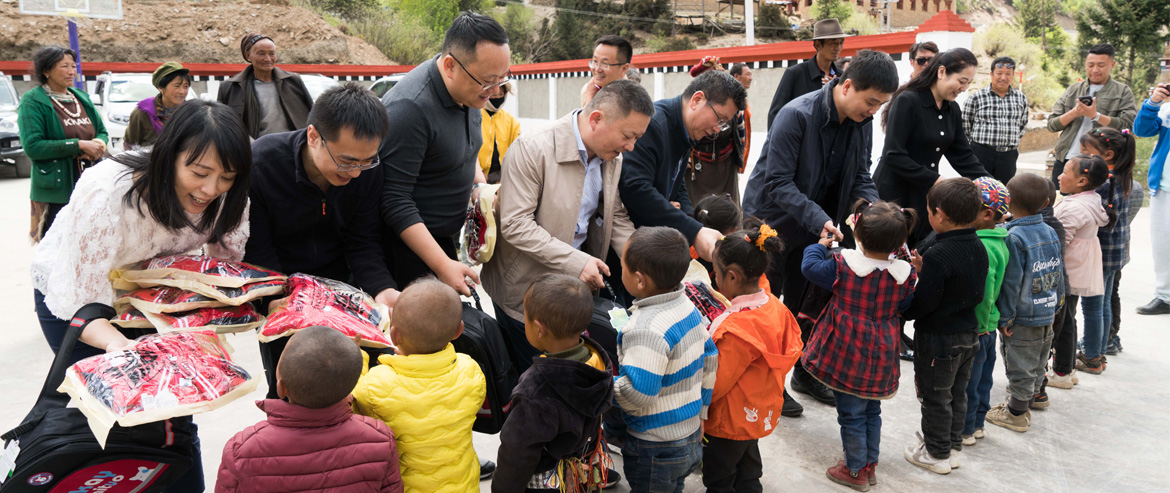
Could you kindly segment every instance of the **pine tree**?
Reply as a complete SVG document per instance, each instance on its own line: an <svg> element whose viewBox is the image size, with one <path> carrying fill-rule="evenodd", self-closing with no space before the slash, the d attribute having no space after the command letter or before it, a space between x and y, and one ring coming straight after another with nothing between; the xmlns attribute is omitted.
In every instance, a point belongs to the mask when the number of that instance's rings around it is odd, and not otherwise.
<svg viewBox="0 0 1170 493"><path fill-rule="evenodd" d="M1151 83L1157 71L1148 69L1156 64L1164 43L1170 40L1170 0L1099 0L1094 4L1087 5L1077 17L1078 44L1083 52L1097 43L1110 43L1116 48L1123 70L1126 74L1125 81L1134 91L1135 95L1145 94L1146 86Z"/></svg>

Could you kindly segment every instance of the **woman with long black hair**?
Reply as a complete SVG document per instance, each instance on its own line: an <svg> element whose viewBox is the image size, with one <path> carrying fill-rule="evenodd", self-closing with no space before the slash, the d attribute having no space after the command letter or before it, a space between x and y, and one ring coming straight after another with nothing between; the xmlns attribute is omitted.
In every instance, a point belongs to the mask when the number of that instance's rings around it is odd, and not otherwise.
<svg viewBox="0 0 1170 493"><path fill-rule="evenodd" d="M247 212L252 150L239 118L226 105L195 100L180 105L149 152L129 152L99 163L85 173L74 190L71 200L58 214L55 225L46 234L35 253L31 268L35 308L46 340L54 353L58 350L71 322L85 323L79 342L74 348L69 362L127 347L131 342L105 318L81 316L79 310L113 313L115 293L107 274L114 267L155 257L185 253L206 246L207 255L240 261L248 236ZM203 477L197 439L192 448L194 465L169 491L203 491Z"/></svg>
<svg viewBox="0 0 1170 493"><path fill-rule="evenodd" d="M970 50L957 48L936 55L918 76L897 90L882 116L886 134L883 154L873 178L882 200L897 202L904 207L916 209L921 217L926 214L926 193L940 178L939 163L943 155L960 175L970 178L988 175L973 152L963 129L961 109L954 99L967 89L975 75L978 60ZM913 247L930 232L929 221L920 221L907 242Z"/></svg>

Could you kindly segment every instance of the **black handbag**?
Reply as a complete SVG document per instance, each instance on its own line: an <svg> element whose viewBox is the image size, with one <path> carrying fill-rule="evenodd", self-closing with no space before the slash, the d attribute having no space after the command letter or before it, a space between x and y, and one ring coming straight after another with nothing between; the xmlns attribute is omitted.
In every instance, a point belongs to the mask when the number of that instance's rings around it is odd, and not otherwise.
<svg viewBox="0 0 1170 493"><path fill-rule="evenodd" d="M194 439L190 420L167 420L126 428L115 424L109 434L104 448L100 446L90 429L86 418L80 410L66 407L69 397L56 390L63 380L70 364L69 358L85 324L71 324L64 338L36 402L22 424L1 436L6 449L19 446L14 469L2 482L0 493L48 493L80 491L101 491L106 493L161 492L192 467L191 444Z"/></svg>
<svg viewBox="0 0 1170 493"><path fill-rule="evenodd" d="M486 396L484 404L478 412L472 431L488 434L496 434L501 430L510 408L512 392L519 378L510 356L506 342L498 322L482 310L482 305L477 292L473 288L474 305L464 302L462 318L464 325L463 333L452 342L456 352L467 354L478 363L486 378Z"/></svg>

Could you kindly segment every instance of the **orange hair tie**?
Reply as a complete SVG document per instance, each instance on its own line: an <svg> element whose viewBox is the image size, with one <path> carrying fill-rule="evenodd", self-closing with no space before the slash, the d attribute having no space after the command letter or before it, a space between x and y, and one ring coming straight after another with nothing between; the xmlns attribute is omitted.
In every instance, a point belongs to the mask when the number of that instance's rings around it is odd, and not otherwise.
<svg viewBox="0 0 1170 493"><path fill-rule="evenodd" d="M758 248L762 251L766 252L765 245L766 240L769 238L778 236L778 233L766 224L760 226L759 234L755 243Z"/></svg>

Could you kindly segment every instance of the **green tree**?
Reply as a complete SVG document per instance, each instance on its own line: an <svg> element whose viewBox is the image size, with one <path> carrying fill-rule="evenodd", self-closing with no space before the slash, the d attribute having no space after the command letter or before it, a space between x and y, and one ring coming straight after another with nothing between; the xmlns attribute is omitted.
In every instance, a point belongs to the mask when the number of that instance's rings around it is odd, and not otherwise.
<svg viewBox="0 0 1170 493"><path fill-rule="evenodd" d="M835 18L842 22L848 19L854 12L853 8L848 2L840 0L817 0L812 7L812 17L819 20L831 18Z"/></svg>
<svg viewBox="0 0 1170 493"><path fill-rule="evenodd" d="M1147 86L1152 82L1158 71L1152 70L1162 52L1162 47L1170 38L1170 30L1167 25L1170 20L1170 3L1166 0L1099 0L1095 5L1085 6L1077 17L1078 44L1084 54L1088 48L1098 43L1108 42L1115 47L1121 71L1125 73L1124 80L1136 94L1145 94Z"/></svg>

